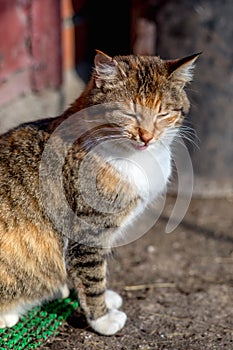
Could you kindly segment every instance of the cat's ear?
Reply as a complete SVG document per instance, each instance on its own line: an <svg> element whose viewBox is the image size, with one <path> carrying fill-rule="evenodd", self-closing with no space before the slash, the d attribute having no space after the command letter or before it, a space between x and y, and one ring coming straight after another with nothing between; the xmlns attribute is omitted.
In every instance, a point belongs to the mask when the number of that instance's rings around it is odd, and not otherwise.
<svg viewBox="0 0 233 350"><path fill-rule="evenodd" d="M166 62L166 66L168 73L168 75L169 79L174 81L178 83L183 87L186 83L191 81L193 77L193 70L195 66L195 62L200 55L202 53L198 53L180 59L174 60L167 60Z"/></svg>
<svg viewBox="0 0 233 350"><path fill-rule="evenodd" d="M96 85L99 89L105 82L115 82L120 73L123 74L123 73L119 66L118 65L117 61L113 58L98 50L96 50L97 53L94 60L95 68L95 72L94 76Z"/></svg>

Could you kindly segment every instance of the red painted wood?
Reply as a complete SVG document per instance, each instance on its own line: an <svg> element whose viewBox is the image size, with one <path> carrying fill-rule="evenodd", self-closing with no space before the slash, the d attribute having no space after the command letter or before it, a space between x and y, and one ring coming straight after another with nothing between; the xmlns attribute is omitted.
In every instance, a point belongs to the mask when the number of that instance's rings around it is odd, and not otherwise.
<svg viewBox="0 0 233 350"><path fill-rule="evenodd" d="M31 44L33 61L32 80L32 86L33 90L41 90L45 87L58 87L62 81L62 61L61 38L61 19L60 0L33 0L31 7Z"/></svg>
<svg viewBox="0 0 233 350"><path fill-rule="evenodd" d="M8 102L23 93L27 93L33 90L39 91L47 87L57 88L62 82L61 54L62 56L60 0L0 0L0 105Z"/></svg>
<svg viewBox="0 0 233 350"><path fill-rule="evenodd" d="M29 9L25 2L17 0L1 0L0 3L0 82L6 80L11 76L12 72L15 72L29 68L31 63L30 51L28 46L29 32L28 21Z"/></svg>

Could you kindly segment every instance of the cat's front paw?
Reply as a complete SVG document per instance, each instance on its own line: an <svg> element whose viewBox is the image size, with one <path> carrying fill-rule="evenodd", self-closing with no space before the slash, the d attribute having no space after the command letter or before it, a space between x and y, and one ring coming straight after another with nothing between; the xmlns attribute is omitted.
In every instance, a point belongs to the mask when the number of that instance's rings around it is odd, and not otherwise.
<svg viewBox="0 0 233 350"><path fill-rule="evenodd" d="M93 329L100 334L105 335L112 335L116 333L121 329L124 327L127 317L125 313L114 309L110 309L107 314L101 317L96 320L89 320L88 322Z"/></svg>
<svg viewBox="0 0 233 350"><path fill-rule="evenodd" d="M0 314L0 328L12 327L19 321L19 317L18 314L14 313L8 313L10 314L4 313L6 314Z"/></svg>
<svg viewBox="0 0 233 350"><path fill-rule="evenodd" d="M108 308L109 309L116 309L120 308L122 304L122 300L121 296L117 293L111 290L106 290L105 295L105 301Z"/></svg>

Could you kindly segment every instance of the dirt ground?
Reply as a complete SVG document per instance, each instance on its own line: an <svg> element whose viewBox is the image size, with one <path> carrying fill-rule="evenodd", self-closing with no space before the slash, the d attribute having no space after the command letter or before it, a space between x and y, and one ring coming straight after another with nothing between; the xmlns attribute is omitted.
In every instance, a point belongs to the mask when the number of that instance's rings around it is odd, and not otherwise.
<svg viewBox="0 0 233 350"><path fill-rule="evenodd" d="M110 262L109 267L110 272L109 285L123 296L124 302L122 309L127 313L128 319L125 327L117 335L109 337L95 334L87 325L81 310L77 310L60 329L60 333L54 338L50 338L42 348L44 350L77 350L150 350L233 350L233 217L232 213L233 199L193 199L186 215L182 222L176 230L169 234L165 234L164 230L174 199L169 197L162 215L156 225L146 235L134 242L118 248L116 255Z"/></svg>

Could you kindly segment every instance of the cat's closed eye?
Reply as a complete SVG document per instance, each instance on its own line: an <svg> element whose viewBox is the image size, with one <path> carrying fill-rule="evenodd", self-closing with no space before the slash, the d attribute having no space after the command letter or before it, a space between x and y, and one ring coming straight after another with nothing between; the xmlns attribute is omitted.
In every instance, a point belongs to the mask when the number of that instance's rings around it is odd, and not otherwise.
<svg viewBox="0 0 233 350"><path fill-rule="evenodd" d="M160 118L168 116L169 114L167 111L166 113L162 113L157 115L158 118Z"/></svg>

